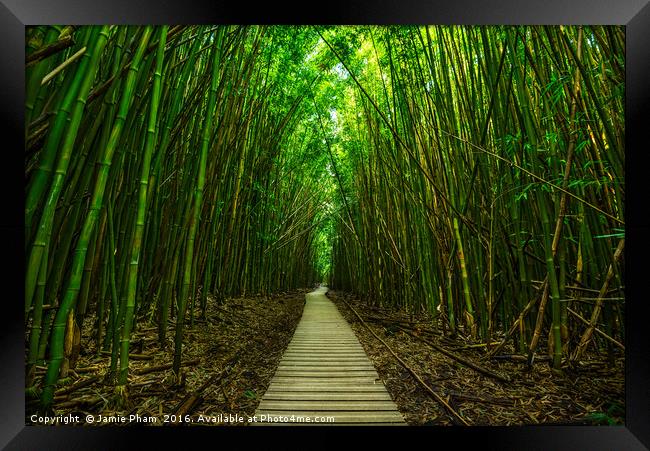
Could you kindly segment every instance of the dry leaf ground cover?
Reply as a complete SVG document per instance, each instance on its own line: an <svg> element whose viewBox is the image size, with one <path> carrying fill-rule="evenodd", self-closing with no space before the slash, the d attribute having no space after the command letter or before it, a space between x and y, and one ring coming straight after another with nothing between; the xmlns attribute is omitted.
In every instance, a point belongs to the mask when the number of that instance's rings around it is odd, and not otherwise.
<svg viewBox="0 0 650 451"><path fill-rule="evenodd" d="M618 355L614 369L608 368L604 357L592 354L586 357L582 365L574 368L563 368L563 376L552 375L548 362L543 355L535 361L530 372L525 363L482 359L485 352L483 348L461 338L451 339L433 331L431 327L431 319L421 314L415 320L408 314L369 306L350 295L339 292L329 292L328 296L351 324L353 329L409 425L454 425L451 417L445 411L395 358L381 342L375 338L350 310L343 299L358 312L370 328L391 347L400 358L472 425L577 424L622 424L624 420L624 355ZM436 344L495 373L508 377L511 382L502 382L482 374L442 354L413 335L419 336ZM506 345L503 354L514 352Z"/></svg>
<svg viewBox="0 0 650 451"><path fill-rule="evenodd" d="M107 417L126 415L154 416L160 420L156 424L161 425L165 415L177 414L183 403L195 394L199 396L189 414L194 419L202 415L214 418L226 418L227 414L247 416L253 414L273 375L282 354L288 343L301 316L307 289L270 296L255 296L227 299L219 305L213 300L209 300L205 318L196 320L192 328L188 327L184 341L183 354L182 384L177 384L172 371L174 326L170 321L167 348L160 351L157 341L157 327L145 327L135 332L131 350L138 358L131 358L129 378L129 404L126 409L115 409L111 404L113 385L103 383L110 364L110 357L105 355L96 356L92 324L86 323L82 337L82 352L75 369L71 370L56 393L54 409L58 415L80 415L82 419L89 414ZM27 399L26 412L26 423L31 424L30 418L37 410L37 399ZM213 379L203 391L198 389L213 377ZM83 355L83 350L93 351Z"/></svg>
<svg viewBox="0 0 650 451"><path fill-rule="evenodd" d="M347 306L352 306L374 332L430 387L471 425L566 424L621 424L624 420L624 359L618 355L614 369L608 369L604 356L591 353L579 367L565 368L562 376L553 375L544 356L538 357L530 371L523 362L484 359L484 348L459 336L453 339L432 330L430 318L420 314L416 319L400 311L369 306L347 293L331 291L327 294L349 322L408 424L413 425L449 425L456 424L450 415L368 330ZM117 409L111 404L113 385L103 383L110 361L109 355L96 356L91 324L86 324L82 338L82 353L76 366L62 382L55 399L55 410L58 415L129 415L152 416L162 420L165 415L189 414L195 424L199 416L221 419L207 424L245 425L245 422L231 422L228 415L252 416L271 379L301 317L307 289L270 296L253 296L227 299L219 304L211 299L205 318L195 320L194 327L188 329L185 339L183 377L180 386L176 381L169 364L173 359L173 322L169 324L168 345L163 351L158 348L156 327L143 328L135 333L129 380L129 405L124 409ZM445 355L423 342L421 337L494 373L508 378L511 382L503 382L483 374ZM37 400L27 398L26 423L37 408ZM514 352L507 344L502 353L508 355Z"/></svg>

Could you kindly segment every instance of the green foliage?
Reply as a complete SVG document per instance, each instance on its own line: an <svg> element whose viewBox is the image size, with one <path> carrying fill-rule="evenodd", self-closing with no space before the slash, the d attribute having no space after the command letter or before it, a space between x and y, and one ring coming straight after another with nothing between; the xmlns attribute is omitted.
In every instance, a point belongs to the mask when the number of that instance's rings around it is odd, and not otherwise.
<svg viewBox="0 0 650 451"><path fill-rule="evenodd" d="M354 292L373 302L444 313L451 333L461 323L471 335L480 316L479 335L488 340L496 325L521 335L517 340L534 351L537 344L531 335L548 326L547 315L529 315L516 328L510 328L533 295L532 280L543 280L550 276L550 268L560 268L561 278L554 273L551 308L554 325L560 321L558 298L565 284L578 278L593 284L607 272L612 254L586 244L590 236L615 240L624 236L611 228L621 223L624 193L620 187L623 179L623 104L619 101L624 37L620 28L590 27L363 27L360 34L332 27L321 33L350 75L330 81L344 85L326 108L338 111L339 127L332 127L343 193L352 212L340 208L336 220L331 284ZM596 33L602 38L607 32L609 47L600 48ZM555 346L554 365L560 364L562 348ZM349 32L348 49L342 45L344 33ZM477 272L479 283L469 275L468 267ZM459 234L452 232L453 221L459 222ZM609 70L612 78L599 75Z"/></svg>
<svg viewBox="0 0 650 451"><path fill-rule="evenodd" d="M249 399L253 400L257 399L257 394L252 390L248 389L244 391L244 396Z"/></svg>
<svg viewBox="0 0 650 451"><path fill-rule="evenodd" d="M47 387L50 402L59 373L69 311L80 323L92 316L98 326L95 346L111 352L111 369L120 361L122 382L127 381L130 333L148 317L158 323L160 344L165 347L168 322L176 320L176 368L182 353L185 309L191 324L207 306L209 292L221 296L279 291L325 281L381 304L440 313L449 331L488 339L499 327L507 331L524 310L526 319L515 328L520 342L535 348L531 333L549 325L545 314L533 317L525 305L538 287L533 285L559 270L553 297L573 282L598 291L611 263L611 251L624 235L624 31L623 27L249 26L169 26L166 45L161 27L27 27L25 48L28 55L67 32L74 34L74 46L31 65L26 74L26 245L25 310L30 344L28 366L50 357ZM85 45L90 51L43 86L42 78ZM622 311L607 311L610 325L623 323ZM552 302L553 324L557 326L558 303ZM592 311L582 305L575 308L588 319ZM55 306L48 314L44 315L43 305Z"/></svg>
<svg viewBox="0 0 650 451"><path fill-rule="evenodd" d="M624 424L624 417L625 411L624 406L617 402L611 402L605 411L599 412L591 412L584 418L590 423L596 425L620 425Z"/></svg>

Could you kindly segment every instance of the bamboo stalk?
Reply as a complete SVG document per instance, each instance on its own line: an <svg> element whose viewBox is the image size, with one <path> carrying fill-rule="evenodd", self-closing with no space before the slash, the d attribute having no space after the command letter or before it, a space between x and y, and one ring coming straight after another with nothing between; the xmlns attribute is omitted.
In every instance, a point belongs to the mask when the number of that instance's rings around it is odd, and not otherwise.
<svg viewBox="0 0 650 451"><path fill-rule="evenodd" d="M83 56L86 51L86 47L82 47L82 48L58 66L44 77L41 82L41 86L46 84L57 75L66 68L77 60Z"/></svg>
<svg viewBox="0 0 650 451"><path fill-rule="evenodd" d="M578 361L581 357L589 343L596 326L595 326L601 311L604 297L608 289L610 283L614 275L614 268L621 256L624 248L625 240L621 239L618 244L608 269L606 277L600 290L599 295L591 315L588 326L581 336L579 344L571 357L573 361Z"/></svg>

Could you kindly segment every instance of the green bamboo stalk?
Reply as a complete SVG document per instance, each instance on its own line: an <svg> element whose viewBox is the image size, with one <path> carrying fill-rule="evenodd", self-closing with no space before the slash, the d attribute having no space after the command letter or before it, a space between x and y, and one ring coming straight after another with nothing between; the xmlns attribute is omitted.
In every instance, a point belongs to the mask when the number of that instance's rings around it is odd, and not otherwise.
<svg viewBox="0 0 650 451"><path fill-rule="evenodd" d="M68 314L74 308L79 291L89 240L91 236L104 200L104 191L108 177L113 155L117 146L132 99L134 86L142 57L152 31L152 27L146 27L137 51L131 64L120 103L118 114L108 143L100 162L100 167L96 179L89 211L84 221L82 232L76 246L70 277L66 287L64 296L55 317L50 344L50 358L41 397L41 408L45 411L50 411L53 400L54 390L63 358L63 342ZM99 34L105 38L99 40L105 43L107 27Z"/></svg>
<svg viewBox="0 0 650 451"><path fill-rule="evenodd" d="M127 300L124 324L122 330L119 379L115 390L120 393L124 393L128 375L129 346L134 314L135 300L137 289L137 280L142 238L144 233L147 201L147 197L151 159L155 142L156 129L158 128L158 110L160 101L161 89L162 68L164 57L164 52L168 30L168 26L162 26L160 33L156 58L156 63L151 94L151 102L143 157L142 161L138 199L136 227L131 247L131 253L128 274Z"/></svg>
<svg viewBox="0 0 650 451"><path fill-rule="evenodd" d="M46 145L45 156L34 178L26 200L26 227L30 227L31 221L36 209L36 203L46 188L58 141L69 116L70 120L50 186L38 229L32 245L27 264L27 272L25 282L25 310L26 316L31 306L41 260L46 248L49 244L46 238L50 233L59 197L63 187L72 150L84 109L87 96L95 76L100 55L106 43L108 36L108 27L104 27L100 30L95 28L90 38L94 43L91 50L85 54L72 82L72 87L68 92L56 117L54 128L50 135L49 146Z"/></svg>
<svg viewBox="0 0 650 451"><path fill-rule="evenodd" d="M215 99L218 83L220 52L219 46L221 35L219 35L217 42L213 47L211 84L207 104L207 109L203 131L197 182L192 204L192 211L187 240L183 279L179 299L178 315L176 321L173 371L180 379L180 374L183 333L186 307L192 268L195 237L199 219L205 182L208 147L214 121Z"/></svg>

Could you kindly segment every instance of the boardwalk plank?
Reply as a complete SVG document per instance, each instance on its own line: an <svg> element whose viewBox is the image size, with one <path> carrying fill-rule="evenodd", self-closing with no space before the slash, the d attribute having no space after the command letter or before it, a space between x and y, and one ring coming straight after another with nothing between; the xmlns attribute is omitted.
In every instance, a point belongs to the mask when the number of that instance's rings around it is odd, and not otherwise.
<svg viewBox="0 0 650 451"><path fill-rule="evenodd" d="M374 369L370 370L365 369L363 370L327 370L327 369L320 371L293 369L284 369L276 371L276 377L298 377L327 378L340 378L365 377L378 378L377 374Z"/></svg>
<svg viewBox="0 0 650 451"><path fill-rule="evenodd" d="M282 392L306 393L304 392L319 393L382 393L386 392L385 387L378 385L366 385L360 386L355 384L349 385L342 385L344 384L326 386L310 384L302 385L289 385L274 383L268 389L267 393Z"/></svg>
<svg viewBox="0 0 650 451"><path fill-rule="evenodd" d="M281 366L278 367L278 371L309 371L316 372L339 371L375 371L373 367L369 365L356 363L346 364L336 362L322 365L316 365L313 363L288 363L284 362Z"/></svg>
<svg viewBox="0 0 650 451"><path fill-rule="evenodd" d="M395 406L392 401L381 400L351 401L327 400L303 400L299 401L295 400L265 400L260 403L259 410L293 411L298 410L323 411L367 411L371 412L384 411L389 411L393 413Z"/></svg>
<svg viewBox="0 0 650 451"><path fill-rule="evenodd" d="M330 300L324 295L328 290L324 286L307 295L303 315L291 341L284 353L274 376L256 411L258 422L254 425L350 425L354 424L405 425L404 420L350 326ZM326 417L333 417L335 422L324 422Z"/></svg>
<svg viewBox="0 0 650 451"><path fill-rule="evenodd" d="M290 400L297 401L306 401L310 400L323 401L363 401L380 400L391 401L390 395L382 392L359 393L355 392L326 393L320 392L298 392L288 391L284 392L280 391L270 391L272 392L267 392L264 398L267 401L286 401Z"/></svg>

